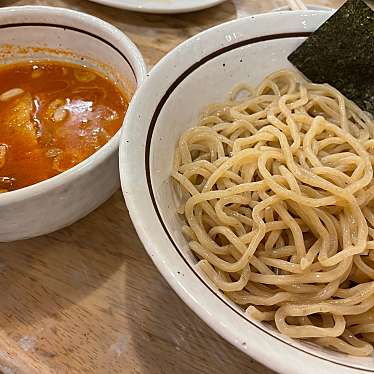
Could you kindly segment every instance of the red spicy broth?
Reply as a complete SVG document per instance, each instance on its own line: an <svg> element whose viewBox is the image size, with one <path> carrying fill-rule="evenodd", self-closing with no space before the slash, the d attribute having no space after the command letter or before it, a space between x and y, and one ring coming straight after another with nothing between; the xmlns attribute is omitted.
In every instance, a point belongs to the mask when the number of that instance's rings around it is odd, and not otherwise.
<svg viewBox="0 0 374 374"><path fill-rule="evenodd" d="M106 77L91 68L63 62L47 61L43 62L25 62L0 66L0 192L12 191L50 178L78 164L104 145L121 127L128 105L128 100L116 84Z"/></svg>

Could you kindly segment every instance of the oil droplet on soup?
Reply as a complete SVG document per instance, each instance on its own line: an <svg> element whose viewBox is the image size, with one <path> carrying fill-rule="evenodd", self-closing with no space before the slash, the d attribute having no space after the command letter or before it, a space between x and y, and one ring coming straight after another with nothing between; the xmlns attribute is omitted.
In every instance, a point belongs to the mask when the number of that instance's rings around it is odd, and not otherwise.
<svg viewBox="0 0 374 374"><path fill-rule="evenodd" d="M128 100L116 84L103 75L88 67L61 62L43 61L39 62L25 62L0 66L0 193L6 192L24 187L52 177L76 165L91 155L105 144L121 127L128 105Z"/></svg>

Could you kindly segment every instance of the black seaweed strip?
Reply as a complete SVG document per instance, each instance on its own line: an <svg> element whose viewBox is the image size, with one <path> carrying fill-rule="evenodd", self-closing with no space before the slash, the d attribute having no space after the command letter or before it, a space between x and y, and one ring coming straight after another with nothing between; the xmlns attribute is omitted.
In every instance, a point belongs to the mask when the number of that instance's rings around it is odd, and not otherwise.
<svg viewBox="0 0 374 374"><path fill-rule="evenodd" d="M363 109L374 114L374 12L362 0L348 0L341 8L289 56L289 61L295 65L307 78L316 83L328 83L339 90Z"/></svg>

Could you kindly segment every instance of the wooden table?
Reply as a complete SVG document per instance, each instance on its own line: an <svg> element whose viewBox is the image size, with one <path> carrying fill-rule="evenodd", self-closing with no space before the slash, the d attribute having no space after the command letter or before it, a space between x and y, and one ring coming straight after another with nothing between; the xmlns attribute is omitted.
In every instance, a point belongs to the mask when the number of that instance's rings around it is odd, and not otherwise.
<svg viewBox="0 0 374 374"><path fill-rule="evenodd" d="M159 274L141 244L132 225L120 190L109 201L81 221L65 229L47 236L25 241L0 245L0 372L5 374L84 373L200 374L271 373L268 369L246 356L221 338L200 320L176 295ZM139 47L149 67L155 64L164 54L189 37L209 27L235 18L266 11L285 4L283 0L230 0L215 8L191 14L166 16L138 14L102 6L86 1L62 0L1 0L1 6L33 4L60 6L93 14L113 24L125 32ZM312 3L337 7L342 0L314 0Z"/></svg>

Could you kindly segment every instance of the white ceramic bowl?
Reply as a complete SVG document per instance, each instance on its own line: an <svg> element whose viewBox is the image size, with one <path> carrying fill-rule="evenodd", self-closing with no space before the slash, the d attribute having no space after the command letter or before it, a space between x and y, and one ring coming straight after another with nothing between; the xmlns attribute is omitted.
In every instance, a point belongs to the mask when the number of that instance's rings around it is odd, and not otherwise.
<svg viewBox="0 0 374 374"><path fill-rule="evenodd" d="M227 0L90 0L104 5L105 5L138 12L151 13L155 13L168 14L190 12L202 10L219 4Z"/></svg>
<svg viewBox="0 0 374 374"><path fill-rule="evenodd" d="M99 19L85 14L65 9L37 6L0 8L0 50L1 64L28 59L61 59L92 66L119 82L130 98L146 74L146 68L142 57L135 45L118 29ZM0 195L0 242L28 238L48 233L66 226L83 217L102 203L119 187L118 156L119 131L107 144L87 159L66 172L47 180L25 188Z"/></svg>
<svg viewBox="0 0 374 374"><path fill-rule="evenodd" d="M278 333L268 325L248 319L240 308L232 303L208 284L203 274L195 267L196 259L189 250L187 243L181 232L181 222L176 213L177 201L170 178L175 146L180 135L195 122L199 114L207 104L223 100L232 86L239 82L259 83L267 74L281 68L292 67L286 58L305 38L329 17L332 13L320 11L270 13L233 21L208 30L183 43L163 59L151 72L149 77L135 96L127 115L120 145L120 170L123 193L134 225L147 251L168 282L187 304L209 325L238 348L274 370L286 374L345 374L374 372L374 358L354 358L309 344L290 339Z"/></svg>

